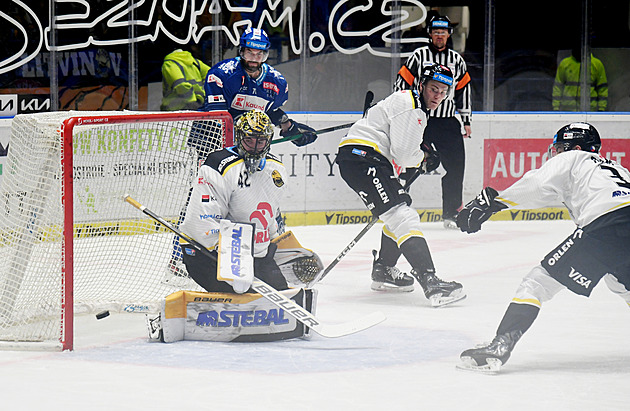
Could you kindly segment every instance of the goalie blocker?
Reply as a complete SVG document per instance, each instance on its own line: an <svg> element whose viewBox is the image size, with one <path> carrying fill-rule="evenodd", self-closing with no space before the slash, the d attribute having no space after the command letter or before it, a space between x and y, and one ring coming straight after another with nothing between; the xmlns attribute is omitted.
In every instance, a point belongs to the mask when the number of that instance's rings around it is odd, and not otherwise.
<svg viewBox="0 0 630 411"><path fill-rule="evenodd" d="M166 297L161 306L160 314L153 318L146 316L150 339L169 343L184 340L230 342L262 342L282 340L309 336L309 328L286 313L280 308L259 294L208 293L189 291L179 291ZM313 314L316 303L316 291L309 289L290 289L279 292Z"/></svg>

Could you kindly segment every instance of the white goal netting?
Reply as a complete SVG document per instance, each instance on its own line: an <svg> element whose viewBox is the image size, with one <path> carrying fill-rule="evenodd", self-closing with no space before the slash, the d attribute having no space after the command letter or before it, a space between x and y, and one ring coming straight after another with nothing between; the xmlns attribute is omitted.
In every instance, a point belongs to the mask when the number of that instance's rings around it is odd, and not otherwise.
<svg viewBox="0 0 630 411"><path fill-rule="evenodd" d="M157 301L180 288L195 289L195 284L185 277L175 277L170 262L175 250L174 235L123 200L127 193L162 217L175 224L184 210L199 165L211 151L221 148L232 140L232 120L227 112L194 113L98 112L56 112L16 116L12 123L11 139L0 192L0 345L27 342L42 342L65 348L72 348L72 314L104 310L144 312L153 310Z"/></svg>

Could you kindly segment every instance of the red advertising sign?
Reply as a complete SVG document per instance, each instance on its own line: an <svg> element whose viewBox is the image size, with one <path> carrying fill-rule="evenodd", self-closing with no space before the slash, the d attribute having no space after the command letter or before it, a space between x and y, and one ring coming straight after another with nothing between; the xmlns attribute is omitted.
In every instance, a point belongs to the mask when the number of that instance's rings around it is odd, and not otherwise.
<svg viewBox="0 0 630 411"><path fill-rule="evenodd" d="M550 139L487 139L484 143L484 172L483 185L492 187L498 190L502 190L508 187L523 176L527 171L539 168L547 159L547 149L550 143ZM604 140L601 155L607 158L617 161L625 167L630 169L630 140L620 139Z"/></svg>

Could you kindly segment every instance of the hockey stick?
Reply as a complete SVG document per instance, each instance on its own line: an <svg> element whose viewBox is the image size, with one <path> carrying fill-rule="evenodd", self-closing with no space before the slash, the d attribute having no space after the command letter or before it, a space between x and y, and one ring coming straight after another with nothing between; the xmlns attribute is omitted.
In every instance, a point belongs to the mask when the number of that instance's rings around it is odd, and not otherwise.
<svg viewBox="0 0 630 411"><path fill-rule="evenodd" d="M379 311L360 318L356 320L338 324L323 324L311 313L288 298L260 279L254 278L252 289L277 306L285 311L295 319L319 334L324 337L331 338L340 337L359 332L378 324L386 319L385 315ZM200 252L212 259L216 261L216 256L211 253L206 247L165 220L128 195L125 195L123 199L130 204L164 226L171 231L188 242Z"/></svg>
<svg viewBox="0 0 630 411"><path fill-rule="evenodd" d="M321 274L316 277L312 282L312 284L322 280L345 256L356 244L376 223L380 219L376 216L373 216L369 223L362 229L359 233L329 265L323 270ZM413 182L421 175L420 170L421 169L417 169L415 173L406 182L403 188L406 190L408 190Z"/></svg>
<svg viewBox="0 0 630 411"><path fill-rule="evenodd" d="M330 127L314 131L317 135L322 134L334 131L351 127L355 123L349 123ZM302 137L302 133L299 134L285 137L272 141L271 144L275 144L298 139Z"/></svg>
<svg viewBox="0 0 630 411"><path fill-rule="evenodd" d="M355 122L341 125L334 126L314 131L317 135L322 134L334 131L351 127ZM363 110L363 117L365 117L367 111L372 105L374 94L371 90L368 90L365 96ZM285 137L272 141L271 144L275 144L298 139L302 137L302 133L299 134Z"/></svg>

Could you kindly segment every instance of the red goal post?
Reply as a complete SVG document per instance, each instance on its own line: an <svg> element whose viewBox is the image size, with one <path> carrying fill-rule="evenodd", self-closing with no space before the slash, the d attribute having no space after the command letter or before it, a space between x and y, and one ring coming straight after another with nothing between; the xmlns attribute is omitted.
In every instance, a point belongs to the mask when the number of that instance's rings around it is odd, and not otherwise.
<svg viewBox="0 0 630 411"><path fill-rule="evenodd" d="M17 349L73 349L73 322L76 315L108 310L115 312L152 312L163 297L181 288L195 289L195 284L185 279L178 287L164 281L173 248L173 235L126 204L122 198L130 193L176 224L185 208L199 165L210 152L233 144L233 122L228 112L58 112L17 115L12 122L10 144L0 191L0 348Z"/></svg>

